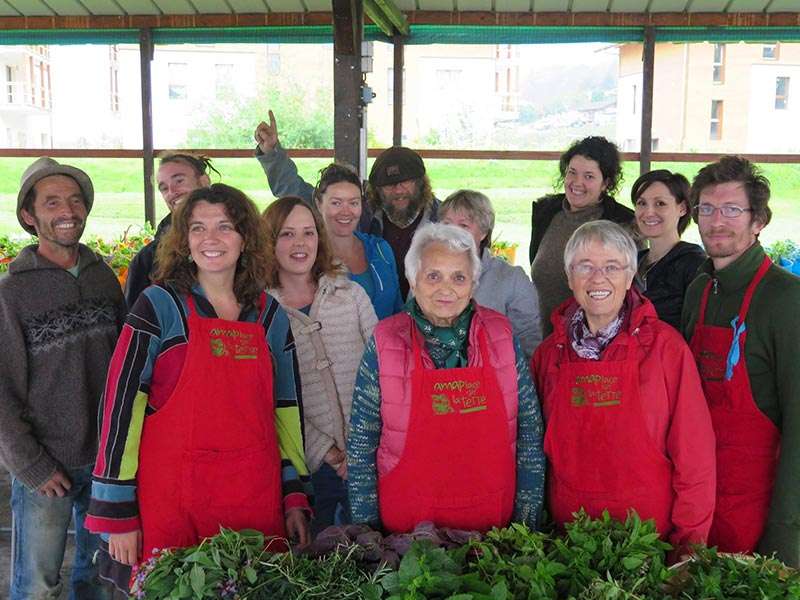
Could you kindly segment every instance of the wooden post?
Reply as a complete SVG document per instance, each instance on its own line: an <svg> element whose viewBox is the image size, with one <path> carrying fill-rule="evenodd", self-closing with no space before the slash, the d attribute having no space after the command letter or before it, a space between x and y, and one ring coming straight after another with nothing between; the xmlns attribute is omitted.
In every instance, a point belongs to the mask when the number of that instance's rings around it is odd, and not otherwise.
<svg viewBox="0 0 800 600"><path fill-rule="evenodd" d="M151 64L154 54L151 29L143 27L140 31L139 41L140 51L143 142L143 156L145 219L152 227L156 227L155 218L155 202L153 181L154 171L153 140L152 106Z"/></svg>
<svg viewBox="0 0 800 600"><path fill-rule="evenodd" d="M653 102L655 47L655 30L653 26L645 26L644 33L643 56L642 111L640 157L640 175L651 170Z"/></svg>
<svg viewBox="0 0 800 600"><path fill-rule="evenodd" d="M393 145L398 146L402 145L402 128L403 106L403 85L404 79L403 75L404 65L404 44L402 36L394 34L393 39L394 54L393 71Z"/></svg>
<svg viewBox="0 0 800 600"><path fill-rule="evenodd" d="M334 27L334 155L336 161L346 163L358 169L360 164L360 131L362 123L362 105L361 98L362 90L361 46L363 35L363 2L359 0L332 0Z"/></svg>

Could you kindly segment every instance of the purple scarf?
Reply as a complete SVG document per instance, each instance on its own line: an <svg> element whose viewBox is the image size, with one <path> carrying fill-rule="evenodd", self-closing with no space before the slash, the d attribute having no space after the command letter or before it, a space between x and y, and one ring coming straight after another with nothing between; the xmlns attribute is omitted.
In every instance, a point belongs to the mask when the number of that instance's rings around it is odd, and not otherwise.
<svg viewBox="0 0 800 600"><path fill-rule="evenodd" d="M578 308L572 316L568 325L568 335L573 349L579 357L592 360L599 360L603 351L613 340L619 332L624 321L625 313L625 305L623 305L615 319L605 327L599 330L596 334L592 334L588 326L583 308Z"/></svg>

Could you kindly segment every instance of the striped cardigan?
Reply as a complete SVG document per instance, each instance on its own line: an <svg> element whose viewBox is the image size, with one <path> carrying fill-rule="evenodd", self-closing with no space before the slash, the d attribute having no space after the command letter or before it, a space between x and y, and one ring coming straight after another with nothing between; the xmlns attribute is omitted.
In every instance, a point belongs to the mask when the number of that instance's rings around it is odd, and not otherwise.
<svg viewBox="0 0 800 600"><path fill-rule="evenodd" d="M270 289L269 293L281 303L288 315L295 342L301 382L302 397L301 402L304 421L306 463L312 473L319 469L328 450L333 446L345 450L356 374L366 342L371 336L377 320L371 301L361 286L342 275L331 277L324 275L320 278L317 290L308 315L283 304L280 289Z"/></svg>

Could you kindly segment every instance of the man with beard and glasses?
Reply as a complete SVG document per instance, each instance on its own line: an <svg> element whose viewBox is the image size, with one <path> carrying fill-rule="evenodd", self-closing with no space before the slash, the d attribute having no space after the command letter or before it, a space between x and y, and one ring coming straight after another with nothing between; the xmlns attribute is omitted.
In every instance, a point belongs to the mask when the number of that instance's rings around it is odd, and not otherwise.
<svg viewBox="0 0 800 600"><path fill-rule="evenodd" d="M699 170L691 189L690 200L708 258L688 289L683 307L682 326L697 363L716 434L717 485L716 506L708 542L722 551L773 554L794 567L800 566L800 380L797 363L800 352L800 279L770 262L757 238L771 218L769 182L751 162L738 156L727 156Z"/></svg>
<svg viewBox="0 0 800 600"><path fill-rule="evenodd" d="M415 231L424 224L437 221L437 212L440 202L434 197L422 158L410 148L395 146L383 151L373 163L366 186L366 197L372 210L364 210L359 225L360 231L384 238L393 250L403 298L408 295L409 285L405 276L404 257L408 250ZM309 205L313 205L313 187L299 176L296 166L279 143L277 123L273 113L269 110L269 124L262 121L255 130L254 136L257 143L255 154L267 177L271 192L277 197L298 196L304 199Z"/></svg>
<svg viewBox="0 0 800 600"><path fill-rule="evenodd" d="M84 519L90 500L91 474L97 449L98 404L103 391L106 372L126 312L123 296L114 273L96 253L79 243L93 200L93 185L84 171L43 156L30 165L22 176L17 202L17 217L24 230L37 237L39 242L25 247L10 264L8 275L0 281L0 347L4 348L0 368L0 459L12 476L11 502L13 537L10 599L58 598L63 586L60 573L70 521L74 518L76 552L72 570L70 599L107 598L92 561L99 539L84 528Z"/></svg>
<svg viewBox="0 0 800 600"><path fill-rule="evenodd" d="M161 239L170 227L172 214L193 190L210 185L209 170L219 174L208 157L181 152L166 152L159 157L159 168L156 175L158 189L170 211L158 225L154 239L137 253L129 264L125 288L125 297L127 305L132 308L140 293L152 283L150 278L155 269L154 262L156 250Z"/></svg>

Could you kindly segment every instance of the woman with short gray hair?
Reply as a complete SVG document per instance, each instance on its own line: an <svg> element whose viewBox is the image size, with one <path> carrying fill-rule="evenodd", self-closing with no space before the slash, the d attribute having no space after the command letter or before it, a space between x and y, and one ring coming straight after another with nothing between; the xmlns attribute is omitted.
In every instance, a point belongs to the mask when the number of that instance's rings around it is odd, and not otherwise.
<svg viewBox="0 0 800 600"><path fill-rule="evenodd" d="M472 301L481 266L472 237L460 227L433 222L417 230L405 259L405 269L413 294L401 313L380 321L366 347L357 376L347 446L349 496L354 521L378 525L392 532L410 532L421 521L433 521L437 526L481 530L505 526L512 520L537 526L543 499L544 473L541 418L526 359L506 317Z"/></svg>
<svg viewBox="0 0 800 600"><path fill-rule="evenodd" d="M532 368L547 424L545 448L550 470L548 492L549 513L559 526L572 519L572 514L582 508L597 518L607 509L613 518L624 519L629 510L636 510L642 519L654 519L660 534L676 548L674 559L688 552L691 545L707 541L715 503L715 442L710 416L694 361L687 344L674 328L659 319L653 306L632 284L638 261L635 242L621 226L609 221L592 221L578 227L567 242L564 261L572 298L562 304L553 315L554 332L546 338L534 354Z"/></svg>
<svg viewBox="0 0 800 600"><path fill-rule="evenodd" d="M480 192L469 190L460 190L450 195L441 205L438 212L440 222L456 225L469 232L474 239L481 261L482 271L473 297L477 303L507 316L525 354L529 359L542 339L538 292L522 267L515 267L499 257L493 256L490 250L492 234L495 222L495 215L490 199Z"/></svg>

